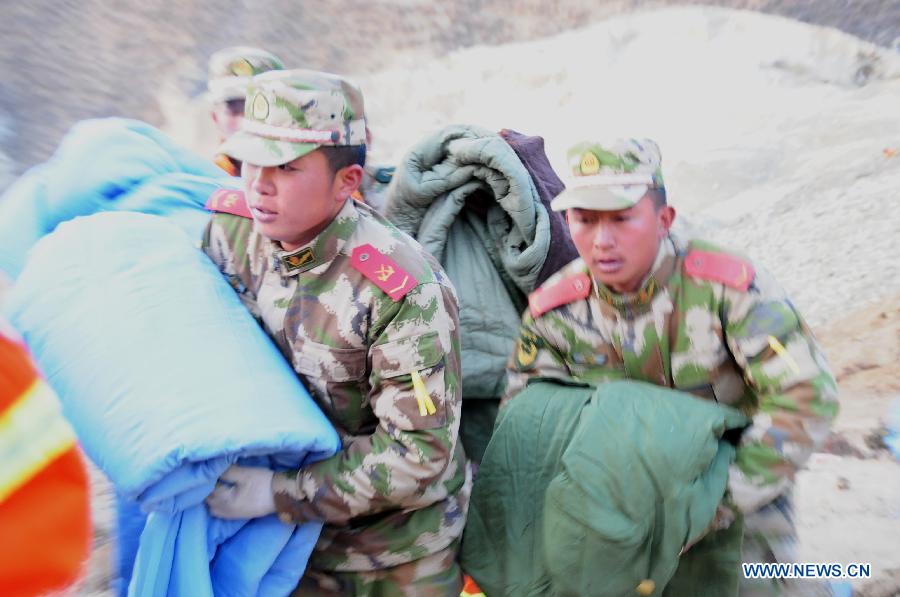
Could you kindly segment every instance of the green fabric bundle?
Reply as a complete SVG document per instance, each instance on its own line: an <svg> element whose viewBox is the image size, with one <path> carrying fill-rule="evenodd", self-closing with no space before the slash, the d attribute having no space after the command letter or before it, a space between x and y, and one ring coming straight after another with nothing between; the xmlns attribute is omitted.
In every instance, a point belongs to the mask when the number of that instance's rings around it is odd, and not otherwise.
<svg viewBox="0 0 900 597"><path fill-rule="evenodd" d="M505 364L512 350L528 294L533 291L550 246L550 220L530 175L508 143L498 134L473 126L453 125L425 138L410 150L397 167L388 194L385 216L400 229L412 236L439 261L457 289L460 301L460 323L464 399L499 397L503 388Z"/></svg>
<svg viewBox="0 0 900 597"><path fill-rule="evenodd" d="M501 595L639 595L639 584L646 595L700 594L713 596L736 595L740 556L740 526L708 535L679 560L680 549L705 533L725 492L729 465L734 459L734 446L721 439L726 430L746 426L746 419L733 409L680 392L639 382L610 382L596 389L545 382L533 383L503 409L476 479L462 551L463 567L490 597Z"/></svg>

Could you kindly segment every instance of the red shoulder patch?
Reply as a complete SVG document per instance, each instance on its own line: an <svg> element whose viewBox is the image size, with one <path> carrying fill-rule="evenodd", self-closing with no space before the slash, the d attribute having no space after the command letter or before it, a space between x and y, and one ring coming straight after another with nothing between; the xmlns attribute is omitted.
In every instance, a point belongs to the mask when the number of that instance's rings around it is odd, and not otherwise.
<svg viewBox="0 0 900 597"><path fill-rule="evenodd" d="M252 215L246 202L243 192L236 190L223 188L217 190L210 195L205 205L206 209L211 211L231 214L252 219Z"/></svg>
<svg viewBox="0 0 900 597"><path fill-rule="evenodd" d="M351 255L351 265L360 272L394 300L398 301L419 284L418 280L403 269L392 260L369 244L365 244L355 248Z"/></svg>
<svg viewBox="0 0 900 597"><path fill-rule="evenodd" d="M748 289L754 278L755 272L751 264L740 258L733 256L719 253L715 253L694 249L689 252L685 259L684 269L686 274L692 277L721 283L729 287L744 291Z"/></svg>
<svg viewBox="0 0 900 597"><path fill-rule="evenodd" d="M529 295L529 306L532 317L536 318L557 307L585 298L590 294L591 284L590 277L585 273L581 273L567 277L548 287L540 288Z"/></svg>

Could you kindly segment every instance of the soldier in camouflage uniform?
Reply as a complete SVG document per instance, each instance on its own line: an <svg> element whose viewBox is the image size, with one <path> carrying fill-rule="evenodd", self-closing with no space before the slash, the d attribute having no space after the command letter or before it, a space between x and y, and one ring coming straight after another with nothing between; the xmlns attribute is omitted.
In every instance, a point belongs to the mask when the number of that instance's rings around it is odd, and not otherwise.
<svg viewBox="0 0 900 597"><path fill-rule="evenodd" d="M284 67L281 60L269 52L258 48L239 46L222 49L211 56L208 65L207 98L212 107L211 117L219 133L221 143L227 139L239 129L245 110L245 99L248 83L254 75L273 70L282 70ZM218 153L214 159L215 163L232 176L240 176L240 162L223 153Z"/></svg>
<svg viewBox="0 0 900 597"><path fill-rule="evenodd" d="M387 191L394 174L395 166L378 166L367 164L364 171L363 180L357 193L353 197L364 202L378 212L383 213L386 206Z"/></svg>
<svg viewBox="0 0 900 597"><path fill-rule="evenodd" d="M344 449L335 456L288 473L232 466L207 502L213 514L226 518L249 518L277 512L283 522L324 521L324 528L296 595L349 594L458 595L463 582L455 558L467 511L472 478L458 436L461 399L458 306L455 290L435 259L372 209L349 198L361 181L365 133L362 93L351 82L333 75L302 70L272 72L255 77L249 86L247 115L241 129L222 148L243 162L244 196L224 189L209 199L215 213L204 236L203 247L282 351L341 436Z"/></svg>
<svg viewBox="0 0 900 597"><path fill-rule="evenodd" d="M574 177L552 204L555 211L566 211L570 231L581 258L572 262L530 296L518 341L508 367L508 382L504 402L514 397L530 379L540 377L570 378L595 384L618 379L635 379L681 390L734 407L752 417L752 424L743 432L729 478L729 493L716 521L726 523L735 506L744 516L744 562L789 561L795 535L791 517L791 491L795 473L824 440L838 408L835 381L810 330L776 281L742 257L701 240L683 241L668 232L676 214L666 202L658 147L653 141L628 139L606 146L586 142L573 147L567 155ZM742 594L774 594L771 581L754 586L749 581L742 584Z"/></svg>

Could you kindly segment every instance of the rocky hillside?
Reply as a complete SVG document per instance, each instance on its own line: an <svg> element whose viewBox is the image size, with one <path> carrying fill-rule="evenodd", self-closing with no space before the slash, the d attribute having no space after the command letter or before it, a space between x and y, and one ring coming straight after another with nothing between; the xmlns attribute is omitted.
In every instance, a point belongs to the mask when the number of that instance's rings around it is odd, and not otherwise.
<svg viewBox="0 0 900 597"><path fill-rule="evenodd" d="M12 175L47 157L70 125L80 118L115 115L135 117L160 125L166 120L159 94L168 92L168 97L196 96L203 88L205 61L211 52L226 45L253 44L272 49L290 64L356 74L385 69L401 58L425 61L463 47L526 41L589 25L610 16L638 9L681 4L713 4L779 14L814 23L836 27L883 46L893 46L900 37L900 2L896 0L791 0L716 0L677 2L670 0L455 0L447 3L428 0L351 0L339 3L286 0L224 0L214 3L193 1L125 0L116 3L100 0L36 0L27 3L3 2L0 6L0 186Z"/></svg>

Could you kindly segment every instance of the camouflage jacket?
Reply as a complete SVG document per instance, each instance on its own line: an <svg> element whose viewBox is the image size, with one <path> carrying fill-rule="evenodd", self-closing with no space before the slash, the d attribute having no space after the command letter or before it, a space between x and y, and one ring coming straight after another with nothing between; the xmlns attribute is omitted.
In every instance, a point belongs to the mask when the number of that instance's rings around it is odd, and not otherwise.
<svg viewBox="0 0 900 597"><path fill-rule="evenodd" d="M472 483L461 444L457 442L461 403L458 303L454 289L436 261L415 242L367 207L349 199L334 220L309 244L289 253L254 231L251 219L224 213L214 214L204 236L203 248L240 295L242 301L267 330L342 437L343 450L334 457L310 465L295 473L277 473L273 485L279 516L286 521L324 520L325 526L312 557L311 567L324 570L372 570L406 563L445 548L462 533Z"/></svg>
<svg viewBox="0 0 900 597"><path fill-rule="evenodd" d="M825 439L837 409L836 383L811 332L775 280L749 263L701 240L686 245L672 237L663 241L652 270L638 292L619 296L593 281L583 260L574 260L531 295L514 352L509 362L505 401L511 398L534 377L572 378L591 383L620 379L634 379L670 387L735 407L753 419L743 434L728 482L733 501L745 512L754 512L789 490L795 472Z"/></svg>

